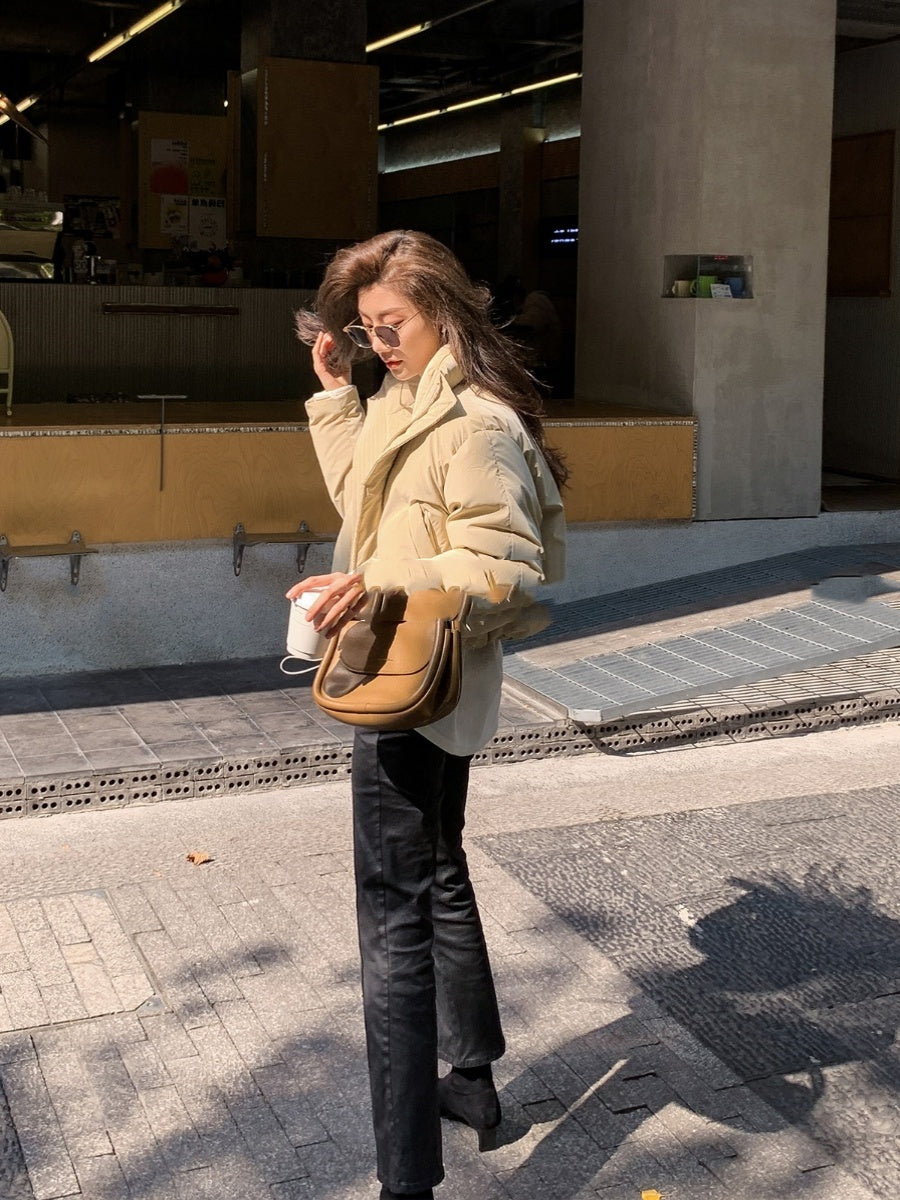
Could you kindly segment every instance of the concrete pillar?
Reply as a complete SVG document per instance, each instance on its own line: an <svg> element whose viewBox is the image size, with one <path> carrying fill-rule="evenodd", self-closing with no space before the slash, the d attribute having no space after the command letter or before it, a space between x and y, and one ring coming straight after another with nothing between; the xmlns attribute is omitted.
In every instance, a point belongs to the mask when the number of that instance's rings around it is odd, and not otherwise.
<svg viewBox="0 0 900 1200"><path fill-rule="evenodd" d="M836 0L628 0L594 0L585 6L576 395L587 401L612 401L697 415L699 426L697 513L703 519L813 515L819 511L826 256ZM663 298L664 256L695 253L752 255L754 277L752 301Z"/></svg>
<svg viewBox="0 0 900 1200"><path fill-rule="evenodd" d="M545 135L545 129L522 124L522 110L514 109L505 115L501 127L499 165L498 280L519 277L529 290L538 286L538 229L540 209L541 169L541 150Z"/></svg>
<svg viewBox="0 0 900 1200"><path fill-rule="evenodd" d="M326 3L299 3L295 0L243 0L242 11L241 72L255 69L260 58L265 56L361 63L365 61L366 21L366 0L330 0Z"/></svg>

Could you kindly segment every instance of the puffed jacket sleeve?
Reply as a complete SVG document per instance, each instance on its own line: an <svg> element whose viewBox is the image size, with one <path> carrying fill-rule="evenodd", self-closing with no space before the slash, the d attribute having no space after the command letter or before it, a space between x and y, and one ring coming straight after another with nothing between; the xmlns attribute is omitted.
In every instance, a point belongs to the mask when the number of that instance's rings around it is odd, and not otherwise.
<svg viewBox="0 0 900 1200"><path fill-rule="evenodd" d="M345 515L345 488L353 459L354 448L363 426L365 415L355 386L350 385L314 394L306 403L310 432L318 462L330 497L341 518Z"/></svg>
<svg viewBox="0 0 900 1200"><path fill-rule="evenodd" d="M531 590L545 581L544 554L541 532L545 514L538 496L533 473L520 444L507 432L496 429L479 429L468 436L450 458L445 477L446 536L451 548L428 558L374 557L360 565L366 587L403 586L408 592L428 587L459 587L488 603L474 605L473 617L481 631L521 623L522 611L532 605ZM512 619L512 610L519 610L515 623Z"/></svg>

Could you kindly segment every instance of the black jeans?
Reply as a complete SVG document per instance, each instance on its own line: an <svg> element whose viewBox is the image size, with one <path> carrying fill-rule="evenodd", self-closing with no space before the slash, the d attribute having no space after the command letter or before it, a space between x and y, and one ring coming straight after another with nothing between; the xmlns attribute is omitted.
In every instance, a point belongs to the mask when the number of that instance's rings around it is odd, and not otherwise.
<svg viewBox="0 0 900 1200"><path fill-rule="evenodd" d="M443 1179L437 1085L439 1057L455 1066L478 1066L499 1059L505 1048L489 961L462 842L470 759L449 755L414 731L392 732L356 730L352 764L355 866L364 1009L379 1181L397 1193L425 1190Z"/></svg>

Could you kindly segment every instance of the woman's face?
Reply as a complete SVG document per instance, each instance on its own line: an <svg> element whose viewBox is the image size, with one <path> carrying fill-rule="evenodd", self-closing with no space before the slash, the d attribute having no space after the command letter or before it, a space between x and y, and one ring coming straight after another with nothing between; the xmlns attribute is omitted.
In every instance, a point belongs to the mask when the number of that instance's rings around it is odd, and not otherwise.
<svg viewBox="0 0 900 1200"><path fill-rule="evenodd" d="M397 291L386 285L376 284L360 290L358 297L359 320L370 332L370 340L373 350L382 360L395 379L405 381L418 378L442 343L437 327ZM399 346L390 346L374 333L374 326L398 326Z"/></svg>

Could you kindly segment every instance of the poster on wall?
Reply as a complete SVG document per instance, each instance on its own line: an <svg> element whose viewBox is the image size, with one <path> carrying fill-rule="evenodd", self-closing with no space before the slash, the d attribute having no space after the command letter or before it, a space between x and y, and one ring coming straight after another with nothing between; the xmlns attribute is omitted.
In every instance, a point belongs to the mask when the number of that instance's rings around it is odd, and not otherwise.
<svg viewBox="0 0 900 1200"><path fill-rule="evenodd" d="M171 236L186 235L189 231L189 198L185 195L162 195L160 199L160 232Z"/></svg>
<svg viewBox="0 0 900 1200"><path fill-rule="evenodd" d="M138 118L138 245L143 249L160 249L178 254L192 248L202 251L225 248L227 241L225 202L229 153L228 124L226 118L188 114L141 112Z"/></svg>
<svg viewBox="0 0 900 1200"><path fill-rule="evenodd" d="M190 201L189 230L191 241L199 250L224 249L227 240L226 225L226 203L224 198L214 197L203 197L192 195Z"/></svg>
<svg viewBox="0 0 900 1200"><path fill-rule="evenodd" d="M151 138L150 191L157 194L184 195L189 192L189 143L187 139Z"/></svg>

